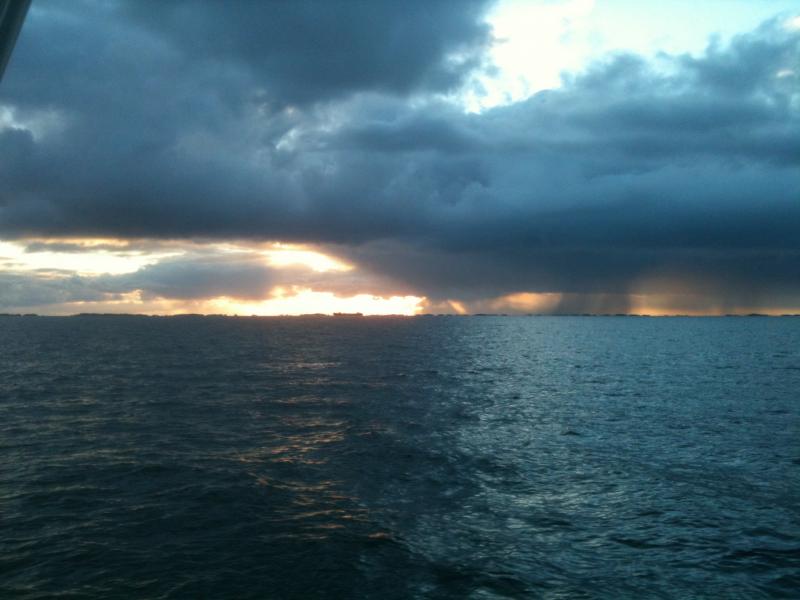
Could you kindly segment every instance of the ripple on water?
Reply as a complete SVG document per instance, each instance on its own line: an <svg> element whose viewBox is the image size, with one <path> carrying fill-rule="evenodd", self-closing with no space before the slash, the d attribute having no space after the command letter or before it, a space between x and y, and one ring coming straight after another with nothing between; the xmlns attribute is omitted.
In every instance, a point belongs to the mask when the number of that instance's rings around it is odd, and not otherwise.
<svg viewBox="0 0 800 600"><path fill-rule="evenodd" d="M0 318L0 443L5 460L0 473L0 597L69 597L366 598L731 598L792 597L800 587L800 409L795 391L800 388L800 319L378 319L344 320L83 318Z"/></svg>

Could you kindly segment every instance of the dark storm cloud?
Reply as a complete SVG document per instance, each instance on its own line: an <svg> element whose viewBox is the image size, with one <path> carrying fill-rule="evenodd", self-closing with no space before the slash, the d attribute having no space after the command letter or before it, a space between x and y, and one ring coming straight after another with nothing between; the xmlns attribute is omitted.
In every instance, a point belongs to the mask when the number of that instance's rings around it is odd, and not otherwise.
<svg viewBox="0 0 800 600"><path fill-rule="evenodd" d="M26 25L11 69L0 93L0 103L11 107L18 122L37 124L50 116L59 124L37 144L30 130L10 127L0 132L0 149L5 159L0 165L0 206L14 204L3 211L0 227L7 234L40 231L133 236L186 235L192 230L221 236L266 235L296 238L306 236L321 201L310 197L305 187L313 187L319 165L297 165L297 154L276 148L285 133L315 118L316 108L278 110L282 105L302 99L307 104L369 91L390 93L445 91L460 81L475 61L460 60L480 52L489 33L480 19L481 3L238 3L235 9L212 3L95 4L36 3ZM370 192L364 182L340 183L338 194ZM352 232L332 233L332 238L350 239ZM179 26L168 26L174 17L182 20ZM295 31L299 23L314 31Z"/></svg>
<svg viewBox="0 0 800 600"><path fill-rule="evenodd" d="M454 89L481 60L483 47L489 42L489 29L481 18L487 4L486 0L467 0L456 3L446 0L312 2L305 0L286 2L241 2L233 4L195 0L162 1L151 0L125 3L124 11L138 23L161 34L192 61L204 62L210 67L220 63L245 69L259 81L266 98L279 103L302 104L339 96L357 90L375 90L402 93L417 91L446 91Z"/></svg>
<svg viewBox="0 0 800 600"><path fill-rule="evenodd" d="M0 104L11 108L18 126L0 130L0 230L4 236L82 235L177 238L194 236L275 239L330 243L366 269L435 298L478 298L525 290L601 295L630 293L643 281L659 277L704 282L710 294L800 294L800 168L800 100L797 67L800 62L800 35L772 21L724 46L714 42L703 56L660 56L657 63L627 54L603 57L582 73L565 76L563 86L515 104L471 116L430 93L450 90L467 76L487 38L477 5L463 9L461 4L320 4L242 4L223 13L218 3L103 4L36 5L0 93ZM176 265L149 272L151 287L183 281ZM249 272L256 284L244 294L261 292L269 277Z"/></svg>
<svg viewBox="0 0 800 600"><path fill-rule="evenodd" d="M545 293L593 294L674 293L676 284L684 284L684 289L716 297L722 294L737 299L735 304L746 305L741 298L756 298L763 302L776 294L797 296L800 277L800 253L796 250L728 250L716 252L705 249L614 249L593 247L571 248L556 246L539 248L509 247L502 249L457 252L434 247L425 247L396 244L375 244L361 247L351 256L365 269L388 273L401 281L413 281L416 291L433 299L453 298L471 301L522 291Z"/></svg>

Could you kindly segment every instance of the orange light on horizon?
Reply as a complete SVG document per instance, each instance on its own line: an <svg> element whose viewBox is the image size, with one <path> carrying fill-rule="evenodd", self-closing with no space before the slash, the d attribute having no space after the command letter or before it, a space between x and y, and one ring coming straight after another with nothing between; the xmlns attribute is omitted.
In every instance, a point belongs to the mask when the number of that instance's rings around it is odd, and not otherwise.
<svg viewBox="0 0 800 600"><path fill-rule="evenodd" d="M448 300L447 303L457 314L463 315L468 313L468 309L467 309L462 302L455 300Z"/></svg>
<svg viewBox="0 0 800 600"><path fill-rule="evenodd" d="M16 276L26 275L49 289L78 275L97 299L30 306L3 306L4 311L49 314L73 314L83 312L105 312L167 315L185 313L246 315L283 315L357 313L368 315L444 313L465 315L478 313L549 314L564 312L666 316L675 315L704 316L758 313L772 315L800 313L791 296L771 297L772 305L762 305L756 292L736 298L727 293L724 285L711 278L692 278L680 273L653 272L628 285L628 292L572 293L519 291L492 298L431 300L370 272L359 272L358 265L345 262L323 246L247 240L216 241L95 238L39 238L0 240L0 270ZM102 292L116 286L102 285L92 288L92 279L134 273L163 261L199 265L204 278L210 270L240 263L275 271L264 275L275 286L256 299L235 298L235 291L211 286L216 297L190 299L158 296L159 288L133 289L137 278L123 279L118 293Z"/></svg>
<svg viewBox="0 0 800 600"><path fill-rule="evenodd" d="M210 312L223 314L268 316L313 314L358 313L365 315L402 315L411 316L421 312L421 304L425 298L414 296L393 296L385 297L368 294L358 294L350 296L338 296L331 292L319 291L308 289L293 290L278 290L273 297L257 302L245 302L229 298L219 298L208 301Z"/></svg>
<svg viewBox="0 0 800 600"><path fill-rule="evenodd" d="M558 293L544 293L520 292L501 297L496 303L497 308L502 312L506 309L510 309L513 312L521 312L536 313L549 312L557 307L562 298L562 294Z"/></svg>

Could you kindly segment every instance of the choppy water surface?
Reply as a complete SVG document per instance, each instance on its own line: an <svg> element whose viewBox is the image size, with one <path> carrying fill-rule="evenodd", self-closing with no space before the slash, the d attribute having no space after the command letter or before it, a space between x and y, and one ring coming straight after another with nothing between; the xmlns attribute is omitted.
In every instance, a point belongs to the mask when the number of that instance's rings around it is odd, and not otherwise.
<svg viewBox="0 0 800 600"><path fill-rule="evenodd" d="M4 598L218 598L723 598L800 597L800 319L485 318L283 319L85 317L7 318L0 319L0 595Z"/></svg>

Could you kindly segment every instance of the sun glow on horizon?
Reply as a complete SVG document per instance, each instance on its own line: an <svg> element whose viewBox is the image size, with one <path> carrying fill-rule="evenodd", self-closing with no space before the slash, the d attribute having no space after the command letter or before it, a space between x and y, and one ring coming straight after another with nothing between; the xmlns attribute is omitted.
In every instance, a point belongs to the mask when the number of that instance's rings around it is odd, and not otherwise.
<svg viewBox="0 0 800 600"><path fill-rule="evenodd" d="M29 293L19 279L10 279L7 285L8 297L0 312L65 315L89 312L173 315L186 313L267 316L348 313L369 315L468 314L625 314L663 316L677 315L706 316L759 313L772 315L800 313L789 298L777 299L771 306L761 306L756 296L730 297L708 279L699 280L656 273L637 281L630 292L586 293L531 292L523 291L480 299L451 298L433 301L404 287L367 273L329 253L324 247L276 242L171 240L130 240L95 238L34 238L20 240L0 240L0 268L13 277L30 277L37 283ZM199 290L193 298L181 294L181 283ZM64 285L65 291L47 302L47 291ZM226 269L242 273L243 279L226 279Z"/></svg>
<svg viewBox="0 0 800 600"><path fill-rule="evenodd" d="M367 315L414 314L421 312L422 296L383 294L367 276L349 274L357 270L355 266L312 246L277 242L178 240L132 240L89 238L31 238L18 240L0 240L0 266L5 272L32 276L46 285L59 285L71 281L86 285L96 278L105 277L93 299L70 298L68 293L59 304L37 303L33 305L4 306L3 310L59 315L94 312L170 315L188 313L246 315L282 315L360 313ZM188 298L164 296L161 291L169 288L170 280L156 280L155 288L116 288L117 276L134 276L145 269L156 268L165 263L167 269L176 268L172 277L179 281L193 273L219 295ZM262 299L248 300L219 292L219 285L215 288L213 270L218 268L223 279L225 268L246 265L251 277L266 277L265 281L275 280ZM344 286L350 292L332 291L326 286L337 286L337 274L347 275ZM370 293L359 291L359 281L367 289ZM315 284L315 274L325 274ZM149 275L145 274L141 282L147 284ZM263 264L264 271L259 271L258 263Z"/></svg>
<svg viewBox="0 0 800 600"><path fill-rule="evenodd" d="M425 298L416 296L395 296L385 297L368 294L358 294L350 296L339 296L331 292L308 289L294 289L290 290L280 290L271 298L257 302L249 302L228 298L219 298L208 301L212 311L224 314L268 316L313 314L358 313L366 315L414 315L421 312L421 304Z"/></svg>

